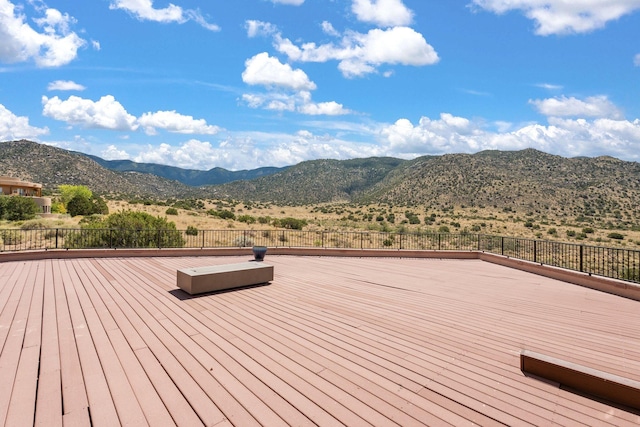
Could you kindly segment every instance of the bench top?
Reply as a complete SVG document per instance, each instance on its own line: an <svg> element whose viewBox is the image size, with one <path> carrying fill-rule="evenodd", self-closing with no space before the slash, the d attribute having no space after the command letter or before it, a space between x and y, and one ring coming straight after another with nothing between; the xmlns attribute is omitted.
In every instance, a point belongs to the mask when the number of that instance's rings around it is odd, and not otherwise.
<svg viewBox="0 0 640 427"><path fill-rule="evenodd" d="M212 266L198 267L188 268L177 270L180 272L187 275L192 276L208 275L210 274L231 272L235 271L255 269L266 268L271 268L272 266L268 264L264 264L263 262L242 262L244 263L224 264Z"/></svg>

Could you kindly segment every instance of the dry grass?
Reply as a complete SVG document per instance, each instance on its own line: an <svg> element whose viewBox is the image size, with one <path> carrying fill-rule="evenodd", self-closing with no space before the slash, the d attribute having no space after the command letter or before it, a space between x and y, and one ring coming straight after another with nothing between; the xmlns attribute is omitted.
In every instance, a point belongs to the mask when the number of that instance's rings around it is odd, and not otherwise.
<svg viewBox="0 0 640 427"><path fill-rule="evenodd" d="M446 228L452 233L464 232L561 241L598 246L621 247L631 249L640 249L640 230L600 228L586 222L577 222L560 211L553 215L544 215L533 212L520 212L486 208L455 207L451 209L430 209L420 206L410 208L389 206L385 204L355 205L343 203L297 206L280 206L269 204L249 204L219 201L206 201L204 209L191 210L177 208L178 215L167 215L167 206L137 204L113 200L107 202L111 213L126 210L142 211L155 216L166 217L182 230L192 226L200 230L246 229L257 230L276 230L271 221L288 217L306 220L305 230L400 231L440 232ZM59 218L48 218L19 222L0 222L0 228L23 228L40 226L44 228L74 228L79 226L80 217L71 218L63 216ZM207 210L230 210L238 217L248 215L257 219L261 217L271 219L265 224L257 222L250 224L236 220L224 219L208 214ZM405 214L408 209L420 219L420 224L410 224ZM607 236L613 232L623 235L623 240L612 239ZM593 233L582 234L586 228L593 228ZM389 221L389 214L396 216L394 222ZM436 215L433 222L426 222L432 215Z"/></svg>

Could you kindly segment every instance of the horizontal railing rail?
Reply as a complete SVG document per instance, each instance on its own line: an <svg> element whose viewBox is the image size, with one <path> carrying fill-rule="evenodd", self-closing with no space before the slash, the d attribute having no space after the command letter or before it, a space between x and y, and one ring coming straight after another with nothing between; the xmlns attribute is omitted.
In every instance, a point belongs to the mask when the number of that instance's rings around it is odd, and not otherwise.
<svg viewBox="0 0 640 427"><path fill-rule="evenodd" d="M457 251L479 251L605 277L640 283L640 250L604 247L552 241L490 235L474 234L377 232L373 231L324 231L278 230L168 230L145 229L133 230L87 228L83 229L58 228L54 229L0 229L0 252L9 252L62 249L122 248L218 248L264 246L270 247L376 249Z"/></svg>

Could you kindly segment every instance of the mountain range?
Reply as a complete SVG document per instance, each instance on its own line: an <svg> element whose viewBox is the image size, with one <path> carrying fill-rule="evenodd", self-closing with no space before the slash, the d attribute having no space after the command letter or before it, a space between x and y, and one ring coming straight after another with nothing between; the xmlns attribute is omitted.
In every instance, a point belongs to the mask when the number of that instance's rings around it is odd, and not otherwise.
<svg viewBox="0 0 640 427"><path fill-rule="evenodd" d="M82 184L100 193L157 198L230 198L235 200L273 202L280 204L310 204L330 202L371 203L385 203L407 206L420 204L440 208L457 205L546 212L562 215L612 216L621 220L640 218L640 163L619 160L611 157L581 158L566 158L531 149L516 151L485 151L474 154L450 154L438 156L423 156L409 161L387 157L345 160L319 160L307 161L285 168L265 168L235 172L217 168L206 171L195 171L160 165L142 164L129 161L108 161L83 154L25 140L0 143L0 175L7 175L42 183L46 189L54 190L58 184Z"/></svg>

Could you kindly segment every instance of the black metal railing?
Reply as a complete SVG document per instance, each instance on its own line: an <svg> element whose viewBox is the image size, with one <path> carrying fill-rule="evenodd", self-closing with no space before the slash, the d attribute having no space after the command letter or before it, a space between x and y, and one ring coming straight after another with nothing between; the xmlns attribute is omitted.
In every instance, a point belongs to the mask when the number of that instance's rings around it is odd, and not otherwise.
<svg viewBox="0 0 640 427"><path fill-rule="evenodd" d="M480 251L605 277L640 283L640 250L602 247L552 241L476 234L424 233L407 233L360 231L247 230L161 230L81 229L57 228L53 229L34 229L30 230L10 229L0 230L0 252L12 252L34 250L108 248L209 248L262 246L275 247L375 249L461 251Z"/></svg>

